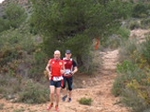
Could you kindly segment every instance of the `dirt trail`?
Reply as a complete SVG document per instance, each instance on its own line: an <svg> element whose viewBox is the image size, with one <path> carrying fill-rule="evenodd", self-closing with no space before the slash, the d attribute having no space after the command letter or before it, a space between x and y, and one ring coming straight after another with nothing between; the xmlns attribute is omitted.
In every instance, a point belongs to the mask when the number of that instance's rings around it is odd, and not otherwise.
<svg viewBox="0 0 150 112"><path fill-rule="evenodd" d="M116 76L116 68L118 57L118 50L113 50L115 51L101 52L97 51L98 55L100 55L96 58L102 57L103 63L101 70L103 72L99 72L95 77L88 77L84 75L78 76L75 77L76 83L80 83L81 87L81 88L74 89L73 94L73 101L70 103L61 101L60 105L61 111L59 112L129 112L126 108L121 105L118 104L119 99L113 96L111 92L112 87L114 80ZM48 104L49 103L40 104L36 105L32 105L19 103L12 103L9 101L4 100L6 99L1 99L0 102L0 111L3 112L47 112L46 108ZM79 104L78 100L83 97L90 98L94 99L93 100L93 102L91 106L87 106ZM56 112L52 110L51 110L51 112Z"/></svg>

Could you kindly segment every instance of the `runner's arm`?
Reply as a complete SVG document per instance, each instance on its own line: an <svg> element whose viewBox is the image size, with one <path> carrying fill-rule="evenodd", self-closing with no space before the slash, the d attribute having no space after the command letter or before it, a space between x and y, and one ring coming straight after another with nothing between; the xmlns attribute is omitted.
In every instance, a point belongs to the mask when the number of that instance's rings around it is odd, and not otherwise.
<svg viewBox="0 0 150 112"><path fill-rule="evenodd" d="M78 70L77 64L73 59L73 69L72 74L75 74Z"/></svg>
<svg viewBox="0 0 150 112"><path fill-rule="evenodd" d="M63 60L62 71L61 69L61 74L64 74L65 72L65 67L64 62Z"/></svg>
<svg viewBox="0 0 150 112"><path fill-rule="evenodd" d="M50 60L47 65L46 68L47 73L48 72L49 77L51 77L50 65L50 61L52 60Z"/></svg>

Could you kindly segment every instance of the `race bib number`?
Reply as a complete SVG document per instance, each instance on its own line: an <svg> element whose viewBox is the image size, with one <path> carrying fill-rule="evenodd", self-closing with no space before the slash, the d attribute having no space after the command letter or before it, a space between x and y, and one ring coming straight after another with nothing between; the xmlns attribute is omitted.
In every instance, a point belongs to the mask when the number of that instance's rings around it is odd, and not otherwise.
<svg viewBox="0 0 150 112"><path fill-rule="evenodd" d="M53 81L59 81L63 80L63 77L61 76L59 77L53 77Z"/></svg>
<svg viewBox="0 0 150 112"><path fill-rule="evenodd" d="M66 75L71 75L71 70L70 69L66 69L65 72Z"/></svg>

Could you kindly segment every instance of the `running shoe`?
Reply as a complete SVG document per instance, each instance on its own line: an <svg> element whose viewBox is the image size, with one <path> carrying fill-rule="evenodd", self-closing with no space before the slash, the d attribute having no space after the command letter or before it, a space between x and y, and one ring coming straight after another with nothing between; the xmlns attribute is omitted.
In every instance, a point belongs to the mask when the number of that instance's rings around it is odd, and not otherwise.
<svg viewBox="0 0 150 112"><path fill-rule="evenodd" d="M59 112L59 108L57 104L55 107L55 111L58 112Z"/></svg>
<svg viewBox="0 0 150 112"><path fill-rule="evenodd" d="M62 100L65 101L67 97L67 95L66 95L62 97Z"/></svg>
<svg viewBox="0 0 150 112"><path fill-rule="evenodd" d="M68 102L71 102L73 100L70 98L69 97Z"/></svg>
<svg viewBox="0 0 150 112"><path fill-rule="evenodd" d="M53 103L51 103L47 108L47 110L49 110L53 107Z"/></svg>

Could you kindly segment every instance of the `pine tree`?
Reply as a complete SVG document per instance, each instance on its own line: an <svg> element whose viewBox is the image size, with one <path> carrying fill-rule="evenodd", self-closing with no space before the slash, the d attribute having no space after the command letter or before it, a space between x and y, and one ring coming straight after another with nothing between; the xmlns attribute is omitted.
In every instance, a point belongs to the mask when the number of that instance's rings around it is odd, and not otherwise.
<svg viewBox="0 0 150 112"><path fill-rule="evenodd" d="M33 12L32 18L32 22L38 30L44 37L44 46L43 46L45 51L48 55L52 55L53 51L57 49L61 50L62 52L66 49L71 49L73 52L73 54L77 59L79 66L82 66L86 64L86 60L84 60L84 56L88 56L92 42L93 38L100 38L111 33L115 29L118 27L121 20L127 18L129 14L128 12L131 8L130 7L130 3L128 2L122 2L118 0L65 0L32 0L34 13Z"/></svg>

